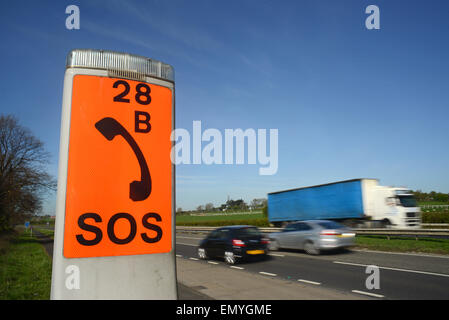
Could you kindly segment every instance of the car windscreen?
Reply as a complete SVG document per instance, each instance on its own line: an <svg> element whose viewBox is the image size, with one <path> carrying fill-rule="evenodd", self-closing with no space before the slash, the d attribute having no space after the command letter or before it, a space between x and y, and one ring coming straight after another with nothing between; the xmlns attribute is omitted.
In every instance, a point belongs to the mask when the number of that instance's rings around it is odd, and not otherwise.
<svg viewBox="0 0 449 320"><path fill-rule="evenodd" d="M247 228L242 228L236 229L233 231L233 235L236 236L244 237L251 236L260 236L261 234L261 233L258 228L252 227L245 227Z"/></svg>
<svg viewBox="0 0 449 320"><path fill-rule="evenodd" d="M324 221L322 222L317 222L318 225L326 229L339 229L344 228L344 226L338 223L331 221Z"/></svg>
<svg viewBox="0 0 449 320"><path fill-rule="evenodd" d="M411 196L398 196L399 199L402 206L405 207L417 207L417 203L415 197L410 195Z"/></svg>

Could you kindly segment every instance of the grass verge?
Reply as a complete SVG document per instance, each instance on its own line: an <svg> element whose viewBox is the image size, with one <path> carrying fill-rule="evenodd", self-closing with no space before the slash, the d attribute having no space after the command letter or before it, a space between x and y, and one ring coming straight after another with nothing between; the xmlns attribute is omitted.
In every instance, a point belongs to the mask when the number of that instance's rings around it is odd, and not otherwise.
<svg viewBox="0 0 449 320"><path fill-rule="evenodd" d="M239 225L252 225L260 227L268 227L269 225L268 219L261 213L250 214L240 213L242 214L223 215L211 214L207 214L203 216L188 216L190 215L178 216L176 218L176 225L183 226L214 226Z"/></svg>
<svg viewBox="0 0 449 320"><path fill-rule="evenodd" d="M446 209L445 211L433 212L423 212L422 215L422 223L449 223L449 210Z"/></svg>
<svg viewBox="0 0 449 320"><path fill-rule="evenodd" d="M382 251L399 252L419 253L442 254L449 254L449 239L442 239L420 238L417 241L415 238L397 237L390 237L389 241L385 236L356 236L356 242L357 248Z"/></svg>
<svg viewBox="0 0 449 320"><path fill-rule="evenodd" d="M22 232L10 237L8 246L3 243L0 253L0 300L47 300L50 298L51 276L51 259L46 253L44 248L36 239L26 232Z"/></svg>
<svg viewBox="0 0 449 320"><path fill-rule="evenodd" d="M54 230L50 230L42 227L40 226L36 226L35 225L34 230L36 230L42 234L48 237L53 239L54 237Z"/></svg>

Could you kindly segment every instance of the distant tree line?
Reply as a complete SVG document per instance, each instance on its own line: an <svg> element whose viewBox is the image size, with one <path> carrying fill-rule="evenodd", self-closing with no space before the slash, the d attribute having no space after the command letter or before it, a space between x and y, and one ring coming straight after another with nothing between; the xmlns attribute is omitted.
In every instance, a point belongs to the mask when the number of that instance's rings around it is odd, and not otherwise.
<svg viewBox="0 0 449 320"><path fill-rule="evenodd" d="M177 215L195 213L202 213L225 212L238 212L256 210L260 210L267 206L267 199L263 198L254 198L249 205L242 199L235 200L229 199L223 204L217 207L214 206L213 203L206 203L205 205L201 205L197 206L196 210L185 211L181 208L177 208L176 213Z"/></svg>
<svg viewBox="0 0 449 320"><path fill-rule="evenodd" d="M417 201L423 202L428 201L442 202L449 203L449 194L445 193L438 192L432 191L427 193L420 190L416 190L418 191L413 191L413 193Z"/></svg>
<svg viewBox="0 0 449 320"><path fill-rule="evenodd" d="M56 189L56 182L46 171L46 165L49 163L50 155L44 150L43 143L37 138L26 128L21 126L15 117L8 115L0 115L0 232L9 229L14 225L23 222L40 211L42 198L46 191Z"/></svg>

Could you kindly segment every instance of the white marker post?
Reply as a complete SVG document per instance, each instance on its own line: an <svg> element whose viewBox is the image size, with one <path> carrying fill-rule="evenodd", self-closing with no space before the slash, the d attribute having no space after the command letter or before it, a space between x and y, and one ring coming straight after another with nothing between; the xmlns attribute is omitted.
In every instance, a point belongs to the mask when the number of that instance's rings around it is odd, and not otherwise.
<svg viewBox="0 0 449 320"><path fill-rule="evenodd" d="M64 82L60 145L51 295L52 299L177 299L177 289L175 259L175 203L174 192L175 188L174 167L170 159L171 142L170 134L174 127L174 72L172 66L144 57L102 50L86 50L76 49L68 54Z"/></svg>

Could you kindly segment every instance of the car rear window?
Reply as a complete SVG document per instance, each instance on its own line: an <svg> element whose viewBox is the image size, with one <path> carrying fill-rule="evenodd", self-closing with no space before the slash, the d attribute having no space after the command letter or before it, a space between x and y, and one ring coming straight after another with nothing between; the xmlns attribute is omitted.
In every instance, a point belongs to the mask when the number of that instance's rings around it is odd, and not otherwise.
<svg viewBox="0 0 449 320"><path fill-rule="evenodd" d="M256 236L261 235L261 234L258 228L252 227L249 227L245 228L241 228L234 230L234 235L239 236Z"/></svg>
<svg viewBox="0 0 449 320"><path fill-rule="evenodd" d="M331 221L326 221L324 222L318 222L317 224L326 229L340 229L344 228L344 226L338 223Z"/></svg>

